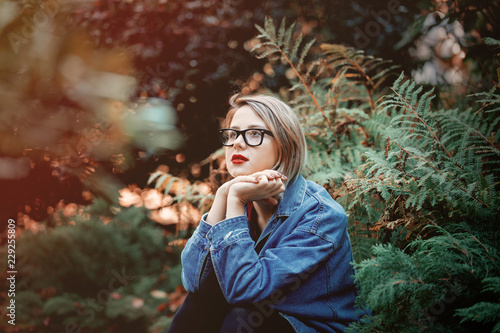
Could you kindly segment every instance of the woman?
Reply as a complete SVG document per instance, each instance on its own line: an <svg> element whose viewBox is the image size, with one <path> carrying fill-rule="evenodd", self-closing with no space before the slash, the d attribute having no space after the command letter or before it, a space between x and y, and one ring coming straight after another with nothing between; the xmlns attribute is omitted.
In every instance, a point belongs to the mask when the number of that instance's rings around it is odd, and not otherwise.
<svg viewBox="0 0 500 333"><path fill-rule="evenodd" d="M230 100L231 107L226 119L225 128L220 130L228 171L234 178L224 184L217 190L212 208L203 218L182 252L182 281L189 294L175 316L168 332L339 332L360 316L355 307L355 289L353 277L351 245L347 231L347 219L344 211L321 186L304 179L300 174L306 160L306 143L299 121L291 108L275 97L264 95L234 95Z"/></svg>

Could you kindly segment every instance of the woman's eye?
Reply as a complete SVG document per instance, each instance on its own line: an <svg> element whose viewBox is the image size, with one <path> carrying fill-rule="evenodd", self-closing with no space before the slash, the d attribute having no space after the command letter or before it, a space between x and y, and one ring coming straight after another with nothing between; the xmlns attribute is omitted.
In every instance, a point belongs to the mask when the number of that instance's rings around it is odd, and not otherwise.
<svg viewBox="0 0 500 333"><path fill-rule="evenodd" d="M236 132L232 132L232 131L228 133L228 138L230 139L234 139L236 136Z"/></svg>
<svg viewBox="0 0 500 333"><path fill-rule="evenodd" d="M249 131L249 135L252 137L258 137L260 136L260 132L258 131Z"/></svg>

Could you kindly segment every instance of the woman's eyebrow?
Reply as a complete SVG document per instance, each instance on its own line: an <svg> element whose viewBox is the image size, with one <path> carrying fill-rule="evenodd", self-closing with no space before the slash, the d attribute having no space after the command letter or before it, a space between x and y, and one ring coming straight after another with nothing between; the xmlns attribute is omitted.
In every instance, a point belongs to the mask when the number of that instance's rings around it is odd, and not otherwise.
<svg viewBox="0 0 500 333"><path fill-rule="evenodd" d="M260 128L264 129L267 128L263 125L248 125L250 126L246 127L246 129L255 128ZM238 126L232 126L231 128L239 130L241 128Z"/></svg>

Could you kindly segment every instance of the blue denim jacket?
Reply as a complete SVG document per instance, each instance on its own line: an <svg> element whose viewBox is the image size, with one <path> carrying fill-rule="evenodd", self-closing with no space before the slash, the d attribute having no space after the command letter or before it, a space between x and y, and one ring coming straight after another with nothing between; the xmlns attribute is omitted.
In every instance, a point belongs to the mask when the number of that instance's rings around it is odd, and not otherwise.
<svg viewBox="0 0 500 333"><path fill-rule="evenodd" d="M350 263L353 259L350 240L347 231L347 219L343 208L335 202L324 188L299 176L294 182L289 184L282 197L274 214L256 242L250 237L248 217L242 216L226 219L213 226L205 222L206 214L182 251L182 281L187 291L195 293L200 289L208 270L214 270L224 296L230 304L242 304L255 303L275 309L290 322L297 332L340 332L353 321L357 321L362 314L354 305L356 290L353 279L354 271ZM253 248L262 246L261 242L266 242L258 254ZM268 311L262 306L262 316Z"/></svg>

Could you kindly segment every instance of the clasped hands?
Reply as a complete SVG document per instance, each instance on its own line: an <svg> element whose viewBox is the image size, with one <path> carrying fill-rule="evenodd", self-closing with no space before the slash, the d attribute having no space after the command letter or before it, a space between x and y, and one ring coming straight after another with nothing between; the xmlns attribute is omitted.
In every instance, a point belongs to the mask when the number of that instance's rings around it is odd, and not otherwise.
<svg viewBox="0 0 500 333"><path fill-rule="evenodd" d="M223 184L217 191L214 202L206 219L207 223L214 225L227 218L239 216L244 214L244 205L249 201L256 201L265 205L271 206L275 206L279 203L278 195L286 190L283 182L288 178L275 170L264 170L248 175L238 176Z"/></svg>
<svg viewBox="0 0 500 333"><path fill-rule="evenodd" d="M242 204L246 204L249 201L257 201L271 205L277 205L278 201L277 196L281 193L285 191L285 186L283 182L288 178L275 170L265 170L254 173L250 175L238 176L231 180L223 184L219 190L222 190L226 198L237 198Z"/></svg>

